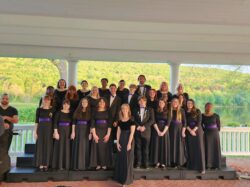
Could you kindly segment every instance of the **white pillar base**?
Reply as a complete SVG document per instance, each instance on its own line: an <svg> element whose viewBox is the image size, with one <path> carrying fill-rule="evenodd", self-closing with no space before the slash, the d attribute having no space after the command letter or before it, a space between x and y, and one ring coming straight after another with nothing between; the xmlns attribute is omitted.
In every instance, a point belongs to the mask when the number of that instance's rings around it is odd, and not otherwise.
<svg viewBox="0 0 250 187"><path fill-rule="evenodd" d="M179 82L179 70L180 64L176 63L170 63L170 89L172 94L174 94L176 92L176 88Z"/></svg>

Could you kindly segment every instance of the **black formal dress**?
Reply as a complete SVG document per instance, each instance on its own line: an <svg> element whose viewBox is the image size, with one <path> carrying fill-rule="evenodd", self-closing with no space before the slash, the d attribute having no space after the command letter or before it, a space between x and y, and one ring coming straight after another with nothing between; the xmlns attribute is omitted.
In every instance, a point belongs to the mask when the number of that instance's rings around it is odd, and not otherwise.
<svg viewBox="0 0 250 187"><path fill-rule="evenodd" d="M138 108L136 113L134 117L135 125L136 123L136 128L139 126L143 126L146 128L144 132L141 132L137 130L135 132L135 149L136 155L135 161L136 167L141 166L141 165L147 168L149 163L149 149L151 133L151 127L155 122L153 109L149 108L145 107L147 108ZM143 113L144 110L144 115Z"/></svg>
<svg viewBox="0 0 250 187"><path fill-rule="evenodd" d="M194 129L195 127L199 128L196 130L196 136L192 136L188 130L186 130L186 140L188 156L187 163L187 168L193 170L204 171L205 169L205 157L204 138L204 133L202 128L201 123L202 118L201 113L199 109L197 109L196 114L192 114L191 112L186 112L187 125L190 129Z"/></svg>
<svg viewBox="0 0 250 187"><path fill-rule="evenodd" d="M83 91L79 89L77 92L79 100L81 100L82 99L90 94L90 91L83 92Z"/></svg>
<svg viewBox="0 0 250 187"><path fill-rule="evenodd" d="M164 136L158 136L158 134L154 127L154 129L152 131L151 146L150 157L151 163L155 165L158 163L162 164L160 165L170 166L170 144L169 131L168 129ZM168 113L166 112L157 112L155 118L155 120L159 130L162 132L167 125L168 125L167 121L168 117Z"/></svg>
<svg viewBox="0 0 250 187"><path fill-rule="evenodd" d="M116 159L115 170L114 179L119 182L119 183L128 185L132 183L133 181L133 173L134 153L134 139L132 142L131 150L127 151L127 147L131 130L131 126L135 125L135 123L131 120L129 120L125 122L121 121L118 121L118 126L120 127L121 131L120 138L119 142L121 146L121 151L119 152L118 150Z"/></svg>
<svg viewBox="0 0 250 187"><path fill-rule="evenodd" d="M105 111L97 111L93 113L91 121L91 128L95 128L96 133L99 138L99 140L97 144L94 140L93 138L92 142L91 147L90 166L92 167L101 166L106 166L108 167L112 165L112 147L109 138L109 141L105 143L103 139L106 135L108 131L108 128L111 128L110 118L109 111L107 110Z"/></svg>
<svg viewBox="0 0 250 187"><path fill-rule="evenodd" d="M220 118L218 114L214 113L214 114L210 116L202 115L202 125L204 130L205 142L205 149L206 167L209 168L221 168L221 154L220 139L219 135L220 127Z"/></svg>
<svg viewBox="0 0 250 187"><path fill-rule="evenodd" d="M166 95L168 99L167 102L171 102L173 96L171 92L163 93L159 90L157 92L157 99L161 99L164 95Z"/></svg>
<svg viewBox="0 0 250 187"><path fill-rule="evenodd" d="M110 93L109 89L105 89L99 88L99 93L100 97L105 97L107 99L110 94Z"/></svg>
<svg viewBox="0 0 250 187"><path fill-rule="evenodd" d="M129 93L129 90L126 88L122 89L124 90L119 90L119 88L118 88L116 93L119 98L120 96L121 100L121 104L127 103L126 99Z"/></svg>
<svg viewBox="0 0 250 187"><path fill-rule="evenodd" d="M88 102L89 100L89 105L92 112L96 111L97 109L97 107L99 99L96 99L90 96L87 96Z"/></svg>
<svg viewBox="0 0 250 187"><path fill-rule="evenodd" d="M65 169L69 169L70 167L70 145L71 125L72 121L71 114L69 113L64 113L60 111L58 113L57 111L54 121L54 129L57 129L59 134L59 140L55 140L54 143L53 155L52 168L57 169L61 169L59 170Z"/></svg>
<svg viewBox="0 0 250 187"><path fill-rule="evenodd" d="M185 126L186 128L186 122L185 111L182 109L180 110L181 114L181 121L178 121L177 118L177 111L175 110L172 111L172 117L170 113L168 120L169 129L170 143L170 154L171 166L183 166L186 162L186 157L187 157L186 153L185 142L185 138L182 137L182 130Z"/></svg>
<svg viewBox="0 0 250 187"><path fill-rule="evenodd" d="M36 141L35 161L35 165L36 167L43 166L49 166L52 158L53 144L53 120L52 122L54 112L53 108L48 109L38 108L37 107L36 114L36 118L35 122L37 123L37 135L38 137Z"/></svg>
<svg viewBox="0 0 250 187"><path fill-rule="evenodd" d="M74 113L74 112L78 106L79 102L79 99L71 99L69 100L70 102L70 113L72 117Z"/></svg>
<svg viewBox="0 0 250 187"><path fill-rule="evenodd" d="M60 92L57 88L54 92L54 99L53 99L55 108L56 111L60 111L62 108L62 104L65 98L65 96L67 92L67 90L61 91Z"/></svg>
<svg viewBox="0 0 250 187"><path fill-rule="evenodd" d="M151 86L149 85L138 85L136 90L135 93L140 96L144 96L149 97L149 91L151 88Z"/></svg>
<svg viewBox="0 0 250 187"><path fill-rule="evenodd" d="M75 139L73 140L72 147L72 160L71 158L72 164L72 169L77 170L84 170L88 169L90 160L90 145L89 141L90 127L90 113L86 112L82 112L82 113L81 117L78 117L73 119L73 123L75 126Z"/></svg>

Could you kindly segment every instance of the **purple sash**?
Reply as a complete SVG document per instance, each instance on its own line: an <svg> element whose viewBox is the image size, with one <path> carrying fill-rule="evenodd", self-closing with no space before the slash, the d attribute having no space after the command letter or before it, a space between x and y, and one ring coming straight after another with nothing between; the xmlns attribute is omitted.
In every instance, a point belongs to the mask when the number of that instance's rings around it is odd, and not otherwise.
<svg viewBox="0 0 250 187"><path fill-rule="evenodd" d="M58 125L61 126L69 126L70 124L70 122L59 122Z"/></svg>
<svg viewBox="0 0 250 187"><path fill-rule="evenodd" d="M196 126L196 122L195 121L191 121L193 122L190 122L189 126L192 127L192 128Z"/></svg>
<svg viewBox="0 0 250 187"><path fill-rule="evenodd" d="M77 120L77 125L87 125L88 123L88 121L84 120L79 120L78 122Z"/></svg>
<svg viewBox="0 0 250 187"><path fill-rule="evenodd" d="M217 124L211 124L205 127L208 129L217 129Z"/></svg>
<svg viewBox="0 0 250 187"><path fill-rule="evenodd" d="M166 122L166 120L159 120L158 123L161 124L165 124Z"/></svg>
<svg viewBox="0 0 250 187"><path fill-rule="evenodd" d="M51 118L44 118L40 117L42 118L39 117L39 123L44 122L51 122L52 121Z"/></svg>
<svg viewBox="0 0 250 187"><path fill-rule="evenodd" d="M96 120L96 124L101 125L107 124L107 120Z"/></svg>
<svg viewBox="0 0 250 187"><path fill-rule="evenodd" d="M177 120L172 120L172 123L175 125L181 125L183 123Z"/></svg>

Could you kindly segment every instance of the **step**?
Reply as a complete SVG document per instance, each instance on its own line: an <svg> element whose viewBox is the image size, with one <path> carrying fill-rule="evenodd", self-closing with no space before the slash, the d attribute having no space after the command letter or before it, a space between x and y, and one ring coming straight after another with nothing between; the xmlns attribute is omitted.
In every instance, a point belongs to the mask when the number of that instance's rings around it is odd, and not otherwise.
<svg viewBox="0 0 250 187"><path fill-rule="evenodd" d="M27 154L35 154L36 146L36 144L32 143L27 143L25 144L25 148L24 152Z"/></svg>
<svg viewBox="0 0 250 187"><path fill-rule="evenodd" d="M33 167L34 165L34 154L22 154L24 155L19 155L16 159L16 167Z"/></svg>

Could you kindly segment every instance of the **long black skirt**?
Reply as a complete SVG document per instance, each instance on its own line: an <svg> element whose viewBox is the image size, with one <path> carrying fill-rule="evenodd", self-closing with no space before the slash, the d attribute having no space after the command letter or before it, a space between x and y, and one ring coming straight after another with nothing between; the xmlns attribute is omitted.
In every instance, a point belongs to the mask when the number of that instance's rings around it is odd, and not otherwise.
<svg viewBox="0 0 250 187"><path fill-rule="evenodd" d="M187 138L186 136L187 142L187 148L188 156L187 167L188 169L201 171L205 170L205 157L204 140L204 136L203 131L201 128L198 128L197 132L196 130L196 136L192 136L188 131L187 134Z"/></svg>
<svg viewBox="0 0 250 187"><path fill-rule="evenodd" d="M103 139L107 133L107 128L96 128L96 133L99 138L99 140L97 144L94 140L93 138L91 146L90 166L92 167L101 166L105 166L109 167L112 166L112 151L111 136L108 142L104 143L103 140Z"/></svg>
<svg viewBox="0 0 250 187"><path fill-rule="evenodd" d="M35 165L36 167L43 166L49 166L51 162L52 156L53 139L52 134L52 125L47 125L49 124L43 125L38 124L37 131L37 135L38 137L36 143L35 161Z"/></svg>
<svg viewBox="0 0 250 187"><path fill-rule="evenodd" d="M161 137L159 136L158 135L155 129L152 132L152 134L150 156L151 163L155 165L158 163L163 164L166 166L170 166L170 141L169 132L167 131L165 135Z"/></svg>
<svg viewBox="0 0 250 187"><path fill-rule="evenodd" d="M121 152L117 151L117 156L116 160L115 169L114 179L119 182L119 183L128 185L132 183L133 181L133 171L134 153L134 140L132 143L131 150L129 151L127 151L127 146L129 139L130 134L130 130L125 131L123 130L122 129L119 142L121 146Z"/></svg>
<svg viewBox="0 0 250 187"><path fill-rule="evenodd" d="M205 149L206 167L209 168L221 168L221 152L220 141L219 132L217 129L214 129L210 130L205 130Z"/></svg>
<svg viewBox="0 0 250 187"><path fill-rule="evenodd" d="M73 142L72 143L72 169L77 170L84 170L88 169L89 165L90 158L89 145L89 137L90 129L88 126L84 125L77 125L75 129L75 138Z"/></svg>
<svg viewBox="0 0 250 187"><path fill-rule="evenodd" d="M70 126L58 126L59 140L55 140L54 143L53 155L52 168L57 169L69 169L70 165Z"/></svg>
<svg viewBox="0 0 250 187"><path fill-rule="evenodd" d="M170 143L170 161L172 166L183 166L186 162L186 155L185 140L182 136L182 126L171 122L169 129Z"/></svg>

